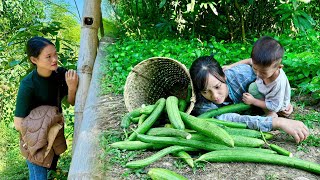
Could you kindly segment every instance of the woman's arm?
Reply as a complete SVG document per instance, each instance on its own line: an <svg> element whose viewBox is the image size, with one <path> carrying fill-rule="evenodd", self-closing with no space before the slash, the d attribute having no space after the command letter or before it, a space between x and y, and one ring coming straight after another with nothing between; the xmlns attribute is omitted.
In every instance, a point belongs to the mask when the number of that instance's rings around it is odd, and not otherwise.
<svg viewBox="0 0 320 180"><path fill-rule="evenodd" d="M75 70L69 70L65 73L65 77L68 88L68 96L67 101L72 105L76 104L75 103L75 98L78 85L78 76Z"/></svg>
<svg viewBox="0 0 320 180"><path fill-rule="evenodd" d="M270 131L274 129L280 129L284 131L295 139L296 143L297 143L301 142L307 138L309 134L309 130L308 129L303 122L286 118L278 117L272 117L268 116L266 117L260 116L242 115L235 113L228 113L217 116L216 118L220 120L225 120L234 122L245 123L249 129L254 129L266 132Z"/></svg>

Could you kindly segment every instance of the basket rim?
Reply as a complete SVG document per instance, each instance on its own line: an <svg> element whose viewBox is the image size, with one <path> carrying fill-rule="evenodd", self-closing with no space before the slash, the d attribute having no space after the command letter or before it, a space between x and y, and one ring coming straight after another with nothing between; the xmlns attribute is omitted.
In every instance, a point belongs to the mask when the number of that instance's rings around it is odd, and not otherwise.
<svg viewBox="0 0 320 180"><path fill-rule="evenodd" d="M183 63L172 58L166 57L152 57L142 61L135 65L129 73L126 79L123 95L124 97L125 105L127 109L129 112L133 110L132 106L130 105L129 100L128 86L130 79L131 81L130 76L131 78L132 74L136 73L135 69L144 64L148 61L151 61L159 59L164 60L168 60L175 63L176 64L182 68L186 74L190 82L192 93L190 100L190 104L186 112L188 114L190 114L194 107L196 100L192 80L190 75L189 70Z"/></svg>

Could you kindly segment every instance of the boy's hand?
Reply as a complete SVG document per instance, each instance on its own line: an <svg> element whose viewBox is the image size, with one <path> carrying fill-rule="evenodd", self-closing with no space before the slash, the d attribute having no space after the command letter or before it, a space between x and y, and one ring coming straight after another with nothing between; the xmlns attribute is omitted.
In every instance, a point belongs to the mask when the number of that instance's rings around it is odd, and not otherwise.
<svg viewBox="0 0 320 180"><path fill-rule="evenodd" d="M286 117L290 116L293 111L293 107L290 103L284 111L280 111L279 114L280 115Z"/></svg>
<svg viewBox="0 0 320 180"><path fill-rule="evenodd" d="M242 101L246 104L250 105L254 103L255 99L250 93L243 93Z"/></svg>

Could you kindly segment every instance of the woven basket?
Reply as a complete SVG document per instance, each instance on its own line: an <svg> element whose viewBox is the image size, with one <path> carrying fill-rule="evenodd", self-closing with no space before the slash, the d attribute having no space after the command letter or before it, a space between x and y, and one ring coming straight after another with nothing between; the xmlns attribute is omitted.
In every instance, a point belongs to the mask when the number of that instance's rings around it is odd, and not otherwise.
<svg viewBox="0 0 320 180"><path fill-rule="evenodd" d="M188 86L192 86L191 87L193 91L193 87L189 72L185 65L173 59L164 57L154 57L145 60L136 65L129 74L126 80L124 91L124 98L126 107L129 112L139 107L144 104L146 105L153 104L160 98L166 98L170 96L174 96L185 99L187 96ZM195 96L192 90L192 95L189 106L186 112L189 113L191 112L194 106L195 100Z"/></svg>

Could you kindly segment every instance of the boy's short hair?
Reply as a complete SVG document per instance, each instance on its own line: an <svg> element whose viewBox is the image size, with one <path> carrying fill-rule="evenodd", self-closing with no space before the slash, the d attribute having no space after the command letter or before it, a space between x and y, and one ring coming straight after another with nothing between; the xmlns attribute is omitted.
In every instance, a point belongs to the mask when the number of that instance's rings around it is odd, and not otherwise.
<svg viewBox="0 0 320 180"><path fill-rule="evenodd" d="M268 67L273 63L277 61L281 62L284 53L284 49L282 46L278 41L271 37L267 36L263 36L254 43L254 46L251 53L252 62L255 64Z"/></svg>

